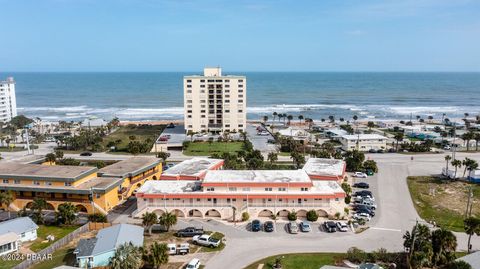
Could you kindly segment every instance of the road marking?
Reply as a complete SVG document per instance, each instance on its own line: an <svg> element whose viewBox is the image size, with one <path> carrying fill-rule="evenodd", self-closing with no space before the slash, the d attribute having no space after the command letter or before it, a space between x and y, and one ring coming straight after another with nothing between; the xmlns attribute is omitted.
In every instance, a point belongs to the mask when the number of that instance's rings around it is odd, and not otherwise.
<svg viewBox="0 0 480 269"><path fill-rule="evenodd" d="M378 230L391 231L397 232L401 232L401 230L397 229L384 228L378 227L371 227L370 229Z"/></svg>

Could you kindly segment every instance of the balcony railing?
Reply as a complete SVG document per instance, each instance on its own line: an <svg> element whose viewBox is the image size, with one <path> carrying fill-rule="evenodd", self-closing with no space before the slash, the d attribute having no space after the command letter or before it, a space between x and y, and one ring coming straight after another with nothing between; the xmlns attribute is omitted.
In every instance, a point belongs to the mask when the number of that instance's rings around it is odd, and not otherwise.
<svg viewBox="0 0 480 269"><path fill-rule="evenodd" d="M86 203L90 203L89 199L74 198L65 197L67 198L61 198L55 197L57 198L38 196L33 197L29 196L16 196L16 199L27 200L33 200L37 198L39 198L43 199L48 202L50 201L65 202L69 202Z"/></svg>
<svg viewBox="0 0 480 269"><path fill-rule="evenodd" d="M157 208L168 207L170 208L175 207L188 207L193 208L198 207L196 208L203 207L227 207L238 206L238 204L226 203L214 203L210 202L206 203L199 202L195 203L184 203L180 202L176 203L168 202L164 203L160 202L156 202L152 203L146 203L146 207L159 207ZM266 208L265 207L271 208L275 207L279 208L284 207L288 208L291 207L297 207L316 208L329 207L330 203L282 203L248 203L248 205L245 201L244 205L248 207Z"/></svg>

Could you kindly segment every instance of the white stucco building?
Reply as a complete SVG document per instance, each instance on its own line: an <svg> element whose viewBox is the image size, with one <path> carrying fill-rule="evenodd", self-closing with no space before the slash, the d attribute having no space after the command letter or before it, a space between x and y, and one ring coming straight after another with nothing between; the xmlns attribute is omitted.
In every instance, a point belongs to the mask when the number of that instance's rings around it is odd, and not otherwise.
<svg viewBox="0 0 480 269"><path fill-rule="evenodd" d="M384 150L386 149L386 145L388 138L377 134L356 134L354 135L344 135L339 138L339 140L342 144L342 149L346 151L352 150L367 151L372 149L377 150L383 149Z"/></svg>
<svg viewBox="0 0 480 269"><path fill-rule="evenodd" d="M19 248L22 242L27 242L32 241L37 239L37 232L38 226L28 217L21 217L5 221L0 223L0 255L16 252Z"/></svg>
<svg viewBox="0 0 480 269"><path fill-rule="evenodd" d="M0 122L9 122L13 117L17 116L16 96L15 91L15 82L13 77L9 77L5 80L0 80Z"/></svg>
<svg viewBox="0 0 480 269"><path fill-rule="evenodd" d="M210 68L206 67L202 76L198 75L184 76L184 112L185 130L196 132L236 131L244 131L246 127L246 76L223 75L220 67Z"/></svg>

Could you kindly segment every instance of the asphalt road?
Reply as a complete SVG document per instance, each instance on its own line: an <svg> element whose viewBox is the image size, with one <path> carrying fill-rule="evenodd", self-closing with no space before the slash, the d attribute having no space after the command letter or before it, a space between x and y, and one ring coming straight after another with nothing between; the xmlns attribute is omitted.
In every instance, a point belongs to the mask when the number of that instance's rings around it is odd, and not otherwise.
<svg viewBox="0 0 480 269"><path fill-rule="evenodd" d="M276 152L276 146L273 144L268 143L268 139L273 139L272 135L264 136L257 135L257 131L256 129L258 125L251 124L247 124L246 132L249 140L252 144L254 149L257 150L261 151L263 153Z"/></svg>

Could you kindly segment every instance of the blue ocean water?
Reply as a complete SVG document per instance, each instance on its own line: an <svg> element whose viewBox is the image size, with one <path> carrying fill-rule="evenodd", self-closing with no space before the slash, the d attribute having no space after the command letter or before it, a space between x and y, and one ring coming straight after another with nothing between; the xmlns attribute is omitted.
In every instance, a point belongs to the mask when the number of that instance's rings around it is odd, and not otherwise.
<svg viewBox="0 0 480 269"><path fill-rule="evenodd" d="M465 112L475 115L480 114L480 73L393 73L357 72L353 73L331 72L231 72L234 74L247 76L247 110L249 119L259 119L264 115L271 116L274 111L295 116L302 115L318 120L333 115L337 118L343 117L349 119L355 114L362 118L382 119L401 118L407 119L412 115L441 117L442 113L446 113L449 118L461 118ZM94 116L109 119L115 116L123 120L183 119L183 76L194 74L199 72L143 73L16 73L0 72L0 79L13 75L16 81L17 103L20 114L52 121L61 120L80 120L87 117Z"/></svg>

